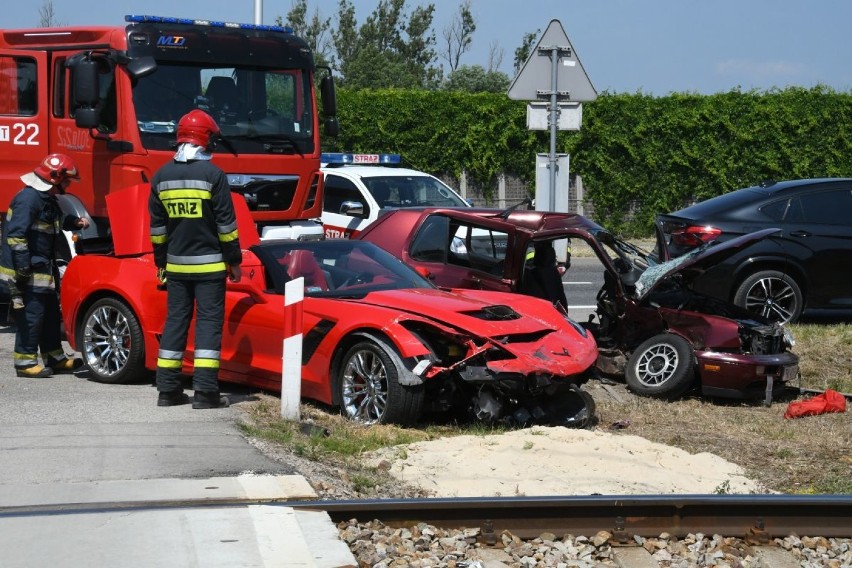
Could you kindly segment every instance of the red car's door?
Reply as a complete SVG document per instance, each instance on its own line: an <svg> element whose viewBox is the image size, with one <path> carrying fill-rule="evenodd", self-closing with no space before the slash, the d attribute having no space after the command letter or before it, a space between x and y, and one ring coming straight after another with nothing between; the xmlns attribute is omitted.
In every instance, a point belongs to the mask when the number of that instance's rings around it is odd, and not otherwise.
<svg viewBox="0 0 852 568"><path fill-rule="evenodd" d="M224 380L247 384L270 390L279 390L281 381L284 308L283 296L262 293L263 287L251 281L251 267L244 267L243 281L237 285L229 281L226 296L226 310L222 341L220 376Z"/></svg>

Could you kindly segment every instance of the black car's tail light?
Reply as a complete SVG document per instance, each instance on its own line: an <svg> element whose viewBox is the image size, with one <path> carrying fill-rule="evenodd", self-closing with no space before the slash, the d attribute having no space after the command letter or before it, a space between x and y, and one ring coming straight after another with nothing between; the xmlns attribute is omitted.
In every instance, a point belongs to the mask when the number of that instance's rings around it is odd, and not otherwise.
<svg viewBox="0 0 852 568"><path fill-rule="evenodd" d="M677 245L694 247L717 239L723 233L720 229L710 226L688 226L684 228L675 229L671 231L671 242Z"/></svg>

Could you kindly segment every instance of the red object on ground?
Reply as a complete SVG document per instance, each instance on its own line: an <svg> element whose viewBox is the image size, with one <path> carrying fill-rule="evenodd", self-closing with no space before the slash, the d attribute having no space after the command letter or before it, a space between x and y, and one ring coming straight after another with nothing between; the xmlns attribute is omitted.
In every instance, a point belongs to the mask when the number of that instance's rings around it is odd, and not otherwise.
<svg viewBox="0 0 852 568"><path fill-rule="evenodd" d="M829 389L823 393L804 400L791 402L788 406L784 416L785 419L797 418L807 416L829 413L841 413L846 411L846 401L844 396L836 391Z"/></svg>

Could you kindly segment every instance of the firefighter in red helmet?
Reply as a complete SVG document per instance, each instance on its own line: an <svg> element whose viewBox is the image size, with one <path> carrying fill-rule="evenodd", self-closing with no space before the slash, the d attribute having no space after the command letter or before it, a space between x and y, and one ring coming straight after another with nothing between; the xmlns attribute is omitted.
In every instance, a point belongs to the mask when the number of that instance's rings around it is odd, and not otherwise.
<svg viewBox="0 0 852 568"><path fill-rule="evenodd" d="M17 330L14 351L14 365L18 376L34 378L50 377L53 373L68 373L83 367L82 359L68 356L62 347L61 318L56 285L57 277L55 252L57 238L64 238L60 231L89 227L88 219L72 216L63 216L56 195L63 194L70 183L79 180L78 171L72 159L64 154L50 154L29 173L22 175L20 179L26 186L15 195L7 211L5 234L0 247L0 278L9 292ZM44 364L38 362L39 350Z"/></svg>
<svg viewBox="0 0 852 568"><path fill-rule="evenodd" d="M183 116L178 123L177 134L178 147L173 159L156 172L152 180L149 202L150 234L157 266L167 287L167 316L158 352L157 371L158 406L172 406L190 402L183 390L181 372L189 327L194 307L196 315L192 408L216 408L229 405L227 398L219 395L218 374L224 314L226 278L236 281L240 279L241 250L239 245L236 219L227 178L220 168L211 163L212 151L220 130L213 118L203 111L196 109Z"/></svg>

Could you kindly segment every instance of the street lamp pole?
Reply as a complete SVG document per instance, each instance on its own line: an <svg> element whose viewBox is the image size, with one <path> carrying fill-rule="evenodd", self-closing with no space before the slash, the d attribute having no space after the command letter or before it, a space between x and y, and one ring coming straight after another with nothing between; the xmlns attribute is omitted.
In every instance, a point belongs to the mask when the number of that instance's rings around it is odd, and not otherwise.
<svg viewBox="0 0 852 568"><path fill-rule="evenodd" d="M254 0L254 24L258 25L262 24L262 15L263 11L262 4L262 0Z"/></svg>

